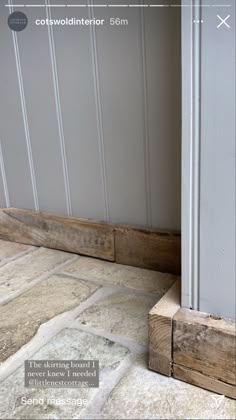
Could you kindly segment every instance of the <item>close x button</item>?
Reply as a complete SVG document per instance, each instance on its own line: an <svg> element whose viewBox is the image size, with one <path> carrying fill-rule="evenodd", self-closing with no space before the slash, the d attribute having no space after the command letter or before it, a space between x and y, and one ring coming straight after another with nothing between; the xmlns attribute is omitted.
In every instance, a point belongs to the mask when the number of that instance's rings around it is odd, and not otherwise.
<svg viewBox="0 0 236 420"><path fill-rule="evenodd" d="M220 22L217 27L217 29L218 29L225 26L229 29L230 29L230 25L229 25L228 21L231 15L229 15L224 18L223 18L219 15L217 15L217 17L220 21Z"/></svg>

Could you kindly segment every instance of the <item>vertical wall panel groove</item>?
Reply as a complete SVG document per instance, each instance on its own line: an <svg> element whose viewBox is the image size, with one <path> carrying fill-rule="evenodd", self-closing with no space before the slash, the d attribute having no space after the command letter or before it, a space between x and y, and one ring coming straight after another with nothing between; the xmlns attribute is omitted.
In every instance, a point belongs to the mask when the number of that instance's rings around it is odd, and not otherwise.
<svg viewBox="0 0 236 420"><path fill-rule="evenodd" d="M14 46L12 38L12 33L7 23L9 15L9 4L8 7L1 6L0 19L0 44L1 66L0 91L0 113L1 117L0 132L1 145L8 190L9 199L11 206L15 206L32 209L35 209L30 170L24 124L22 116L22 109L16 65ZM0 175L0 198L1 206L6 206L2 177Z"/></svg>
<svg viewBox="0 0 236 420"><path fill-rule="evenodd" d="M146 54L146 48L145 27L144 14L144 10L145 9L141 8L141 41L142 59L143 81L143 91L144 113L144 150L145 172L145 185L146 189L145 193L146 197L147 219L147 226L152 228L152 218L151 197L151 193L150 170L150 159L149 136L149 126L148 103L148 94L147 77ZM143 5L143 0L140 0L142 7Z"/></svg>
<svg viewBox="0 0 236 420"><path fill-rule="evenodd" d="M180 8L174 7L150 7L142 9L145 31L145 43L147 90L147 95L146 99L148 108L147 126L149 133L149 156L148 154L150 173L149 181L151 208L152 226L163 228L168 226L176 229L180 228L180 167L181 133L180 126L181 122L180 109L181 104L180 91L180 38L179 34L180 22ZM155 6L155 0L151 0L150 5ZM173 0L172 4L178 1Z"/></svg>
<svg viewBox="0 0 236 420"><path fill-rule="evenodd" d="M94 26L90 26L91 40L91 47L93 62L93 67L94 83L96 102L97 119L98 133L99 149L100 155L100 161L102 176L103 189L104 197L105 217L106 221L110 221L109 203L107 181L107 176L105 156L104 145L104 138L102 116L102 110L100 90L99 74L98 63L98 56L96 36L96 31ZM88 14L90 19L94 17L93 7L89 7ZM88 0L88 6L93 6L93 0Z"/></svg>
<svg viewBox="0 0 236 420"><path fill-rule="evenodd" d="M30 134L28 120L26 104L22 74L20 56L17 36L16 32L12 31L13 42L14 46L16 64L18 79L20 94L21 102L25 133L25 137L27 146L27 150L29 162L31 178L33 193L35 210L38 211L39 209L39 205L38 198L36 181L34 165L33 157L32 152ZM14 10L12 4L12 0L8 0L9 7L9 11L11 14Z"/></svg>
<svg viewBox="0 0 236 420"><path fill-rule="evenodd" d="M66 199L66 203L68 216L72 216L72 211L70 191L70 186L69 181L67 159L66 154L66 150L64 134L63 121L61 107L60 92L59 88L57 68L55 48L53 32L52 26L48 25L48 29L49 43L52 68L53 78L54 91L55 95L55 100L57 116L59 137L60 143L61 155L63 172L65 187ZM45 0L46 12L47 19L51 19L51 13L50 6L50 0Z"/></svg>
<svg viewBox="0 0 236 420"><path fill-rule="evenodd" d="M190 277L191 281L190 287L191 303L191 308L195 310L199 310L199 244L200 200L200 138L201 116L201 103L200 99L201 93L201 79L200 75L201 61L201 25L194 25L192 30L191 47L191 116L191 135L190 140L191 160L190 165L191 169L190 178L191 186L190 184L191 197L190 201L191 209L190 214L191 222L190 226L191 230L191 249L190 251L191 259L190 263L191 271ZM191 21L196 20L201 20L201 5L199 0L196 0L191 9Z"/></svg>
<svg viewBox="0 0 236 420"><path fill-rule="evenodd" d="M6 175L4 161L2 149L1 140L0 141L0 168L2 179L3 188L5 200L6 207L10 207L10 203L9 194L8 188Z"/></svg>
<svg viewBox="0 0 236 420"><path fill-rule="evenodd" d="M96 27L100 88L102 111L105 152L109 198L110 219L117 223L123 222L146 226L147 218L145 192L144 145L143 135L144 131L143 120L143 83L140 38L140 11L138 7L128 8L104 8L96 7L95 12L96 18L105 19L104 28ZM128 24L121 26L111 26L109 20L117 17L123 20L128 19ZM99 5L99 0L95 0L95 5ZM136 0L131 0L132 5ZM117 1L119 5L121 0Z"/></svg>
<svg viewBox="0 0 236 420"><path fill-rule="evenodd" d="M39 205L39 210L59 213L63 215L68 215L64 175L62 164L62 154L58 126L58 118L55 100L55 93L52 69L48 31L47 25L39 26L34 23L36 19L46 19L45 0L36 0L44 7L30 7L24 10L28 18L28 24L26 28L17 35L21 57L21 64L25 95L27 103L27 108L28 120L31 138L32 151L34 158L34 163ZM21 0L15 0L15 4L20 3Z"/></svg>
<svg viewBox="0 0 236 420"><path fill-rule="evenodd" d="M89 26L63 26L65 27L54 26L53 31L57 65L57 69L63 122L64 136L65 136L72 209L73 215L79 217L106 220L104 204L104 194L102 182L102 173L99 155L99 148L98 129L93 68L93 60L91 48L91 35ZM53 18L58 19L70 18L72 15L76 18L88 19L88 8L58 8L54 7L51 12ZM57 0L57 3L63 4L63 0Z"/></svg>

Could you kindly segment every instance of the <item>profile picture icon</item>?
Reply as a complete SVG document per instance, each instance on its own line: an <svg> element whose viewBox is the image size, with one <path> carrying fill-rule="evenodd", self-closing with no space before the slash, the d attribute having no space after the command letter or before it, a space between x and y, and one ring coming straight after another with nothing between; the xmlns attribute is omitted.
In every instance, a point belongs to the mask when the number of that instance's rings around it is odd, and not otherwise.
<svg viewBox="0 0 236 420"><path fill-rule="evenodd" d="M9 26L11 30L18 32L24 30L26 27L28 23L28 19L26 15L22 12L18 11L15 11L9 15L8 20L8 26Z"/></svg>

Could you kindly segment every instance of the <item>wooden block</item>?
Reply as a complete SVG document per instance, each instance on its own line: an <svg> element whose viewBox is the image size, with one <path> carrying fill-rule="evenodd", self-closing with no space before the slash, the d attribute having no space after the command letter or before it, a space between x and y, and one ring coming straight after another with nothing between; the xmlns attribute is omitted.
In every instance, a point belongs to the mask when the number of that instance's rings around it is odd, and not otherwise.
<svg viewBox="0 0 236 420"><path fill-rule="evenodd" d="M236 399L236 387L234 386L211 377L205 375L201 373L185 367L177 365L174 362L173 367L173 376L176 378L191 384L226 396L231 398Z"/></svg>
<svg viewBox="0 0 236 420"><path fill-rule="evenodd" d="M204 374L205 375L218 380L236 386L236 326L235 322L210 315L206 313L180 308L174 317L173 322L173 357L174 363Z"/></svg>
<svg viewBox="0 0 236 420"><path fill-rule="evenodd" d="M138 228L120 227L115 228L115 248L116 262L122 264L130 265L143 268L176 274L180 274L181 268L181 241L180 234L176 232L168 232L152 230L143 230Z"/></svg>
<svg viewBox="0 0 236 420"><path fill-rule="evenodd" d="M171 376L172 372L172 319L173 317L180 307L180 282L178 279L174 284L156 305L151 310L149 313L149 368L167 376Z"/></svg>
<svg viewBox="0 0 236 420"><path fill-rule="evenodd" d="M114 228L109 224L72 218L63 217L45 213L10 208L0 210L0 238L11 241L38 246L42 246L99 258L111 261L115 261L114 246Z"/></svg>

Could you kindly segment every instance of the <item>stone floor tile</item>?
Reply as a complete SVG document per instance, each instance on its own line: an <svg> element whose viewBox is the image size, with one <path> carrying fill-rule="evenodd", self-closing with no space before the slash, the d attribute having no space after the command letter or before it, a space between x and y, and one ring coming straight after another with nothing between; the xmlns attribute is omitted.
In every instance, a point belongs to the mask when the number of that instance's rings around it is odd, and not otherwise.
<svg viewBox="0 0 236 420"><path fill-rule="evenodd" d="M50 278L35 286L15 299L4 305L0 306L0 361L3 361L18 350L34 336L40 325L59 314L68 311L77 306L99 288L95 284L66 277L58 276L55 275Z"/></svg>
<svg viewBox="0 0 236 420"><path fill-rule="evenodd" d="M153 297L137 295L130 293L123 294L122 292L108 297L103 300L98 302L86 310L77 318L80 323L93 327L98 327L111 333L114 335L124 337L132 341L145 346L148 344L148 315L149 311L157 302L157 297L154 295Z"/></svg>
<svg viewBox="0 0 236 420"><path fill-rule="evenodd" d="M60 251L53 250L44 248L39 248L39 249L31 253L21 257L16 260L12 261L5 265L0 268L0 298L6 297L12 293L21 289L25 285L40 276L44 274L50 273L57 265L67 261L72 257L72 254Z"/></svg>
<svg viewBox="0 0 236 420"><path fill-rule="evenodd" d="M236 414L236 402L225 397L218 408L213 396L213 393L180 381L160 375L147 369L147 362L140 358L138 361L121 380L110 395L102 410L102 415L98 418L107 419L199 419L234 419Z"/></svg>
<svg viewBox="0 0 236 420"><path fill-rule="evenodd" d="M174 275L128 266L118 264L86 257L80 257L79 259L67 267L64 272L77 276L82 279L95 280L102 281L117 285L124 286L149 292L157 293L163 295L178 277Z"/></svg>
<svg viewBox="0 0 236 420"><path fill-rule="evenodd" d="M25 245L13 242L2 240L0 238L0 261L17 256L18 254L28 250L31 248L35 248L28 245Z"/></svg>
<svg viewBox="0 0 236 420"><path fill-rule="evenodd" d="M85 399L89 401L98 390L98 388L80 388L54 389L50 388L46 389L24 388L24 367L22 366L15 372L0 384L0 418L9 419L73 419L77 418L84 407L78 406L71 404L60 405L53 403L50 404L46 401L51 398L56 398L60 400ZM119 366L121 362L129 352L126 348L104 338L100 337L74 329L64 329L30 359L37 360L82 360L95 359L99 360L100 372L100 386L106 386L106 382L108 378ZM43 405L37 404L24 406L22 397L40 400L43 399Z"/></svg>

